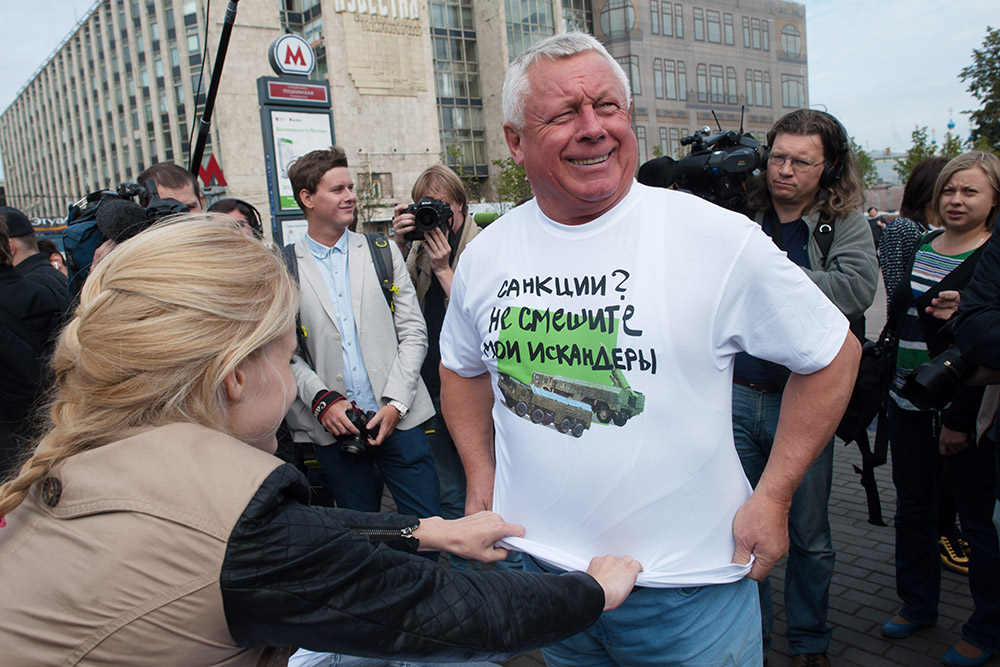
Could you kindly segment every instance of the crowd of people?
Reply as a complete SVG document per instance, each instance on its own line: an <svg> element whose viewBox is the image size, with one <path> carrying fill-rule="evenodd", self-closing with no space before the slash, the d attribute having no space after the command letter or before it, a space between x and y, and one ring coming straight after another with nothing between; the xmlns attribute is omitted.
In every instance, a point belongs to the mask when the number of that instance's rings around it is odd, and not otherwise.
<svg viewBox="0 0 1000 667"><path fill-rule="evenodd" d="M759 665L767 659L774 622L768 573L787 552L784 589L788 645L796 667L828 666L830 589L835 560L829 518L835 431L851 396L880 270L887 289L895 379L888 392L899 612L882 625L882 634L901 641L937 620L941 548L964 558L975 610L943 662L961 667L985 664L1000 648L1000 497L997 493L997 439L1000 243L991 235L1000 209L1000 158L979 151L921 162L907 183L900 217L863 215L864 190L847 129L829 113L800 108L780 118L767 135L767 161L750 185L744 211L727 211L682 191L640 185L629 77L594 37L570 32L542 40L511 63L503 89L504 133L512 157L523 168L535 196L482 230L474 223L461 179L446 166L430 166L414 182L412 200L430 203L439 223L426 230L414 206L395 207L391 238L353 232L357 202L347 156L337 147L306 153L287 172L308 233L280 251L268 245L260 212L235 198L206 206L193 174L173 165L157 164L138 178L149 185L137 210L158 198L189 211L150 224L97 219L104 235L80 294L71 295L57 253L36 243L30 221L17 209L0 208L0 287L4 360L0 504L0 643L12 664L386 664L488 660L541 646L548 665ZM902 392L909 374L955 344L980 370L942 410L917 407ZM279 435L314 454L335 507L312 504L304 471L277 456ZM386 486L399 514L379 513Z"/></svg>

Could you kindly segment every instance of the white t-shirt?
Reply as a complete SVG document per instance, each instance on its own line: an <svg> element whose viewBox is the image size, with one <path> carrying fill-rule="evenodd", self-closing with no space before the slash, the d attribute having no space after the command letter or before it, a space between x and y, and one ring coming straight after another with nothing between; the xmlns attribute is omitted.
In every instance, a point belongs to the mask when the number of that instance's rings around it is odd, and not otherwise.
<svg viewBox="0 0 1000 667"><path fill-rule="evenodd" d="M565 570L584 570L594 555L628 554L642 562L641 586L671 587L727 583L745 576L750 566L733 565L733 515L752 493L733 445L731 414L733 356L740 350L780 363L799 373L811 373L828 365L843 345L848 322L811 281L749 220L686 194L634 184L628 195L611 211L586 225L566 226L546 218L534 200L510 212L482 232L467 248L458 266L440 342L443 366L467 378L490 371L495 398L496 466L493 509L511 522L525 525L525 537L507 539L506 544Z"/></svg>

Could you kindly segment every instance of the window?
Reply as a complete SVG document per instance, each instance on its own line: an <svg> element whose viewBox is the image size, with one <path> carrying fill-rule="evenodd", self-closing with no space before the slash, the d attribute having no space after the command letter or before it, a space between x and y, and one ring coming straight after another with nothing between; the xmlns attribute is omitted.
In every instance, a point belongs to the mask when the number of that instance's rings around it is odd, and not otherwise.
<svg viewBox="0 0 1000 667"><path fill-rule="evenodd" d="M562 10L564 27L566 31L576 30L590 34L594 32L592 15L589 0L562 0ZM471 25L472 20L470 15L469 22Z"/></svg>
<svg viewBox="0 0 1000 667"><path fill-rule="evenodd" d="M748 17L743 17L742 19L744 48L751 48L750 29L750 21Z"/></svg>
<svg viewBox="0 0 1000 667"><path fill-rule="evenodd" d="M764 51L769 51L769 23L765 18L762 22L762 47Z"/></svg>
<svg viewBox="0 0 1000 667"><path fill-rule="evenodd" d="M723 67L718 65L711 65L709 70L711 89L711 102L714 104L722 104L725 102L723 77Z"/></svg>
<svg viewBox="0 0 1000 667"><path fill-rule="evenodd" d="M666 84L666 98L672 100L677 98L677 87L675 77L675 62L672 60L664 60L664 72Z"/></svg>
<svg viewBox="0 0 1000 667"><path fill-rule="evenodd" d="M639 163L643 164L648 161L646 140L646 128L643 126L636 126L635 131L637 140L639 156Z"/></svg>
<svg viewBox="0 0 1000 667"><path fill-rule="evenodd" d="M788 108L801 108L805 106L804 83L804 77L799 75L781 74L782 96L782 106Z"/></svg>
<svg viewBox="0 0 1000 667"><path fill-rule="evenodd" d="M704 64L698 64L696 68L697 102L702 103L706 103L708 100L708 87L707 66Z"/></svg>
<svg viewBox="0 0 1000 667"><path fill-rule="evenodd" d="M680 132L678 128L669 128L669 140L670 156L678 155L681 149L679 141L680 141Z"/></svg>
<svg viewBox="0 0 1000 667"><path fill-rule="evenodd" d="M704 11L700 8L693 8L694 39L698 41L704 41L704 35L705 31L704 22Z"/></svg>
<svg viewBox="0 0 1000 667"><path fill-rule="evenodd" d="M678 61L677 64L678 90L678 99L683 101L687 100L686 66L683 61Z"/></svg>
<svg viewBox="0 0 1000 667"><path fill-rule="evenodd" d="M722 41L721 17L719 12L715 10L706 10L707 30L708 41L712 43L721 43Z"/></svg>
<svg viewBox="0 0 1000 667"><path fill-rule="evenodd" d="M738 105L737 77L735 68L731 67L726 67L728 98L728 104L732 106Z"/></svg>
<svg viewBox="0 0 1000 667"><path fill-rule="evenodd" d="M602 30L608 38L618 38L627 36L634 26L635 18L635 12L631 0L609 0L602 9L600 22Z"/></svg>
<svg viewBox="0 0 1000 667"><path fill-rule="evenodd" d="M660 139L659 147L661 156L671 156L667 128L660 127L659 130L659 141Z"/></svg>
<svg viewBox="0 0 1000 667"><path fill-rule="evenodd" d="M733 15L728 13L723 14L724 30L724 40L726 45L734 46L734 22Z"/></svg>
<svg viewBox="0 0 1000 667"><path fill-rule="evenodd" d="M194 53L200 53L200 44L197 26L189 26L186 31L187 45L189 54Z"/></svg>
<svg viewBox="0 0 1000 667"><path fill-rule="evenodd" d="M658 35L660 31L660 17L658 0L651 0L650 7L651 17L650 15L651 34Z"/></svg>
<svg viewBox="0 0 1000 667"><path fill-rule="evenodd" d="M745 77L747 101L747 106L754 106L758 104L754 95L753 84L753 71L747 68Z"/></svg>
<svg viewBox="0 0 1000 667"><path fill-rule="evenodd" d="M751 45L753 49L759 50L762 48L761 37L761 20L757 18L751 18Z"/></svg>
<svg viewBox="0 0 1000 667"><path fill-rule="evenodd" d="M654 83L654 94L657 99L663 99L664 95L663 65L661 59L658 58L653 61Z"/></svg>
<svg viewBox="0 0 1000 667"><path fill-rule="evenodd" d="M678 38L683 38L683 25L682 4L676 3L674 9L674 36Z"/></svg>
<svg viewBox="0 0 1000 667"><path fill-rule="evenodd" d="M539 40L555 33L552 3L538 0L505 0L506 26L508 46L508 57L512 60L518 56ZM468 23L461 27L472 30L472 3L467 1L459 3L454 0L446 0L445 5L462 4L463 21L468 13ZM618 9L619 14L624 13L624 9ZM458 28L457 24L446 27ZM602 14L602 29L604 18ZM605 10L610 10L606 5Z"/></svg>
<svg viewBox="0 0 1000 667"><path fill-rule="evenodd" d="M661 11L662 17L661 21L662 31L662 35L667 36L673 36L673 5L669 2L661 2Z"/></svg>
<svg viewBox="0 0 1000 667"><path fill-rule="evenodd" d="M763 106L768 107L772 107L771 85L770 76L769 72L764 71L763 75L764 89L764 95L765 97Z"/></svg>
<svg viewBox="0 0 1000 667"><path fill-rule="evenodd" d="M640 78L638 62L638 55L631 55L616 59L628 76L630 81L631 89L633 95L641 95L640 82Z"/></svg>
<svg viewBox="0 0 1000 667"><path fill-rule="evenodd" d="M799 58L801 54L802 44L802 40L798 30L794 25L788 24L782 28L780 37L781 49L784 56L791 58Z"/></svg>
<svg viewBox="0 0 1000 667"><path fill-rule="evenodd" d="M764 103L765 95L764 97L763 78L763 72L759 70L754 70L754 85L755 97L758 101L758 106L766 106Z"/></svg>

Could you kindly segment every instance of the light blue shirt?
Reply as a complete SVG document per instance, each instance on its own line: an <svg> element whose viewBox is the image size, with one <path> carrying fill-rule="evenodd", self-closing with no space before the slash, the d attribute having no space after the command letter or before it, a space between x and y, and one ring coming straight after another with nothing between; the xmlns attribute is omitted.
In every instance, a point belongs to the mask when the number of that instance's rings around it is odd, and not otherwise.
<svg viewBox="0 0 1000 667"><path fill-rule="evenodd" d="M348 266L348 235L346 231L332 248L324 245L311 238L308 234L305 236L308 247L318 265L337 319L337 326L340 333L345 385L347 398L366 411L377 411L379 407L362 358L358 334L352 306L350 280Z"/></svg>

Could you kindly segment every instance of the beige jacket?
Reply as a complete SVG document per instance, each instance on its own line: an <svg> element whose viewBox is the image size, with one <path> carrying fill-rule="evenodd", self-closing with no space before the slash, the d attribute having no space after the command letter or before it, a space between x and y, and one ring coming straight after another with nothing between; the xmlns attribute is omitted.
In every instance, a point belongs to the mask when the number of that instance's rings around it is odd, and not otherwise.
<svg viewBox="0 0 1000 667"><path fill-rule="evenodd" d="M171 424L77 455L59 465L50 477L34 487L27 500L7 517L8 526L0 530L0 661L3 665L109 665L134 667L176 665L268 666L286 664L290 649L245 649L235 644L226 626L219 578L230 532L264 479L282 463L279 459L215 431L189 424Z"/></svg>
<svg viewBox="0 0 1000 667"><path fill-rule="evenodd" d="M433 272L428 254L422 250L420 241L415 241L411 247L406 260L406 264L410 277L415 288L421 311L424 311L424 300L432 282ZM461 235L458 240L457 251L450 268L454 271L462 253L467 245L480 231L471 214L466 216ZM445 307L447 308L449 298L445 297Z"/></svg>

